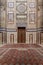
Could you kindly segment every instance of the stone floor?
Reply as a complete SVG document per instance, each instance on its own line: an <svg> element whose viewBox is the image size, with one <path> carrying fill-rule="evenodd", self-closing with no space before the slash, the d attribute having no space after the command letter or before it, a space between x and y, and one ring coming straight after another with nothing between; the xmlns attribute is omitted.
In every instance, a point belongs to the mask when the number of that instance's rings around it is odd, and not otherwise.
<svg viewBox="0 0 43 65"><path fill-rule="evenodd" d="M32 45L28 44L6 44L8 45L4 45L0 47L0 65L43 65L43 47L42 47L39 45L33 44L35 45L31 44Z"/></svg>

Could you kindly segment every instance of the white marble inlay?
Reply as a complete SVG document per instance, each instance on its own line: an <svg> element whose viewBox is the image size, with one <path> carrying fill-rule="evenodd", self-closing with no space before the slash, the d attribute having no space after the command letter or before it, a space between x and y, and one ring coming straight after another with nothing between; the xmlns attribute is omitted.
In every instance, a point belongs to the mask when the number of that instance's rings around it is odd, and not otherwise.
<svg viewBox="0 0 43 65"><path fill-rule="evenodd" d="M27 6L23 4L19 4L17 7L17 10L22 13L25 12L27 7L25 7Z"/></svg>

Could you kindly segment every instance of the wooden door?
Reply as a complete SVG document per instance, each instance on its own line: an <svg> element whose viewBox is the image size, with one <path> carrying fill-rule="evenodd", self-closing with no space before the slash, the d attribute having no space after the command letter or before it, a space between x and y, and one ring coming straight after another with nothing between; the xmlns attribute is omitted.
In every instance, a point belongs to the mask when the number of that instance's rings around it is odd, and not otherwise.
<svg viewBox="0 0 43 65"><path fill-rule="evenodd" d="M3 41L2 40L2 33L0 33L0 43L1 45Z"/></svg>
<svg viewBox="0 0 43 65"><path fill-rule="evenodd" d="M26 37L26 33L24 32L26 32L24 27L19 27L18 30L18 43L25 43Z"/></svg>
<svg viewBox="0 0 43 65"><path fill-rule="evenodd" d="M41 38L40 42L41 40L41 44L43 44L43 31L41 34L40 40Z"/></svg>

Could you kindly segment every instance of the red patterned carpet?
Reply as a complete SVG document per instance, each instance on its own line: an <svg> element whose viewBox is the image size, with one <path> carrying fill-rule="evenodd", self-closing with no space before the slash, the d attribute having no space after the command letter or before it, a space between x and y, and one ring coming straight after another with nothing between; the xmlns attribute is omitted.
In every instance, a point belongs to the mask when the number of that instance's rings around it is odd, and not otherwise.
<svg viewBox="0 0 43 65"><path fill-rule="evenodd" d="M30 44L32 45L26 44L27 45L23 44L9 44L5 45L4 44L1 48L0 46L0 65L43 65L43 48L41 46L37 45L33 44L35 45Z"/></svg>

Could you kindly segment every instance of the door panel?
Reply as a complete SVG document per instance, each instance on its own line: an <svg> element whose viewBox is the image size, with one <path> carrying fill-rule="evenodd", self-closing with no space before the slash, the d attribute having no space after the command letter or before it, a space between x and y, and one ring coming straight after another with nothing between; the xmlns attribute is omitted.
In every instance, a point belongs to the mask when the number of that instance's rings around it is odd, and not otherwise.
<svg viewBox="0 0 43 65"><path fill-rule="evenodd" d="M22 30L21 37L21 42L25 43L25 30Z"/></svg>
<svg viewBox="0 0 43 65"><path fill-rule="evenodd" d="M41 38L40 36L41 40L41 44L43 44L43 33L41 33Z"/></svg>
<svg viewBox="0 0 43 65"><path fill-rule="evenodd" d="M18 42L21 43L21 29L19 29L18 32Z"/></svg>
<svg viewBox="0 0 43 65"><path fill-rule="evenodd" d="M2 44L2 33L0 33L0 44Z"/></svg>
<svg viewBox="0 0 43 65"><path fill-rule="evenodd" d="M25 28L18 28L18 43L25 43L25 39L26 35L25 32Z"/></svg>

